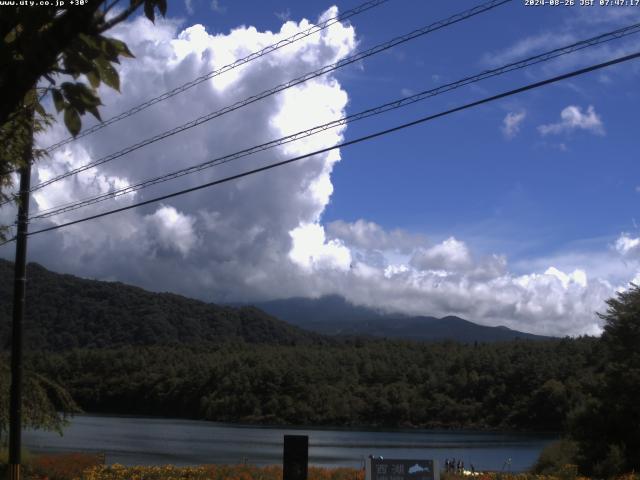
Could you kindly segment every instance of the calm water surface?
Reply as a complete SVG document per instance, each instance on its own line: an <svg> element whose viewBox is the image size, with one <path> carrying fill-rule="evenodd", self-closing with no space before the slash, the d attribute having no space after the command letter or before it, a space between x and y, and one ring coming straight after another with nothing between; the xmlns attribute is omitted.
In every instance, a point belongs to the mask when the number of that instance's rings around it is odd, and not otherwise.
<svg viewBox="0 0 640 480"><path fill-rule="evenodd" d="M147 465L160 464L189 465L211 463L239 463L243 461L258 465L281 464L283 435L288 434L309 435L309 455L311 464L322 466L338 466L361 467L365 457L371 454L394 458L435 459L442 463L445 458L463 459L467 468L472 463L478 471L483 469L520 471L532 466L543 447L556 438L551 436L543 435L463 431L393 431L389 432L319 429L265 428L186 420L92 415L79 415L74 418L62 437L54 433L29 430L23 434L24 443L30 451L42 453L77 452L105 452L107 463L118 463L126 465Z"/></svg>

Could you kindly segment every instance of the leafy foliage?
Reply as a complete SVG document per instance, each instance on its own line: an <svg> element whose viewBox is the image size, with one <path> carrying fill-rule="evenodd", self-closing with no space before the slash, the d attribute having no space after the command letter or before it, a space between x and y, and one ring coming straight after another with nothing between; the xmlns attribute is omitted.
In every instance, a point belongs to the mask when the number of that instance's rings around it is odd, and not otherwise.
<svg viewBox="0 0 640 480"><path fill-rule="evenodd" d="M26 370L24 374L23 383L23 427L52 430L62 433L62 427L67 423L68 416L81 411L67 391L60 385L31 370ZM8 410L10 385L10 373L7 358L0 357L0 410L0 436L8 432L9 420L9 414Z"/></svg>
<svg viewBox="0 0 640 480"><path fill-rule="evenodd" d="M602 336L604 367L601 371L599 380L589 392L591 396L580 411L574 416L571 427L572 436L578 441L580 449L579 460L583 471L603 477L640 469L640 377L640 288L633 284L629 290L618 293L617 297L607 301L608 308L606 313L599 316L605 321L604 332Z"/></svg>
<svg viewBox="0 0 640 480"><path fill-rule="evenodd" d="M575 442L567 439L562 439L547 445L540 454L538 459L532 468L532 472L536 474L547 475L557 474L566 470L566 466L574 464L577 454L578 448Z"/></svg>
<svg viewBox="0 0 640 480"><path fill-rule="evenodd" d="M29 358L33 368L64 385L85 410L95 412L172 416L220 421L273 424L456 428L510 428L560 431L569 411L581 406L597 353L597 340L585 338L542 342L520 341L472 346L449 343L438 344L361 340L333 344L288 346L229 343L220 345L127 347L115 349L85 349L35 354ZM531 393L541 390L552 379L563 385L567 394L560 404L563 409L561 418L542 410L549 405Z"/></svg>
<svg viewBox="0 0 640 480"><path fill-rule="evenodd" d="M97 90L101 83L117 90L121 87L118 72L114 66L123 57L133 57L126 44L119 40L105 36L105 32L127 18L143 5L145 14L153 22L156 9L165 16L167 5L166 0L131 0L128 6L112 17L107 14L119 4L119 0L106 1L87 1L80 7L55 6L56 1L35 8L25 4L3 9L0 19L0 99L0 143L3 147L0 151L0 202L8 201L7 191L12 185L11 172L21 167L32 148L32 129L36 132L50 126L53 117L46 112L41 101L50 94L57 112L62 112L65 124L70 133L75 136L80 132L82 125L81 117L89 112L100 121L99 107L101 103ZM0 240L6 237L7 227L0 227ZM34 160L43 155L41 150L33 153Z"/></svg>

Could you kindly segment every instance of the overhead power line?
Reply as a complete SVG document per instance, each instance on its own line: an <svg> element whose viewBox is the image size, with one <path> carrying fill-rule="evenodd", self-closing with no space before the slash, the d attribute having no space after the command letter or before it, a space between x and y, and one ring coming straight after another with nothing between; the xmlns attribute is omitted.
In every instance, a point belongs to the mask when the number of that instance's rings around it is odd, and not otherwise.
<svg viewBox="0 0 640 480"><path fill-rule="evenodd" d="M76 168L40 183L31 188L31 192L35 191L60 180L116 159L150 144L197 126L228 113L253 103L284 90L358 61L419 37L425 35L493 9L513 0L492 0L416 30L383 43L301 76L226 107L198 118L160 134L154 136L99 159Z"/></svg>
<svg viewBox="0 0 640 480"><path fill-rule="evenodd" d="M288 45L296 42L327 28L336 23L341 22L375 7L387 2L389 0L370 0L337 16L326 20L309 28L261 49L231 63L219 68L149 100L130 109L84 130L75 137L71 136L47 147L44 151L49 153L62 146L96 132L110 125L144 110L149 107L181 93L197 85L250 62ZM18 172L18 168L7 171L0 172L0 177ZM4 201L0 206L9 203Z"/></svg>
<svg viewBox="0 0 640 480"><path fill-rule="evenodd" d="M91 197L71 202L44 210L30 217L30 221L47 218L132 193L147 187L168 181L212 167L226 163L316 134L342 125L397 109L482 80L532 66L568 54L640 32L640 23L632 25L593 37L515 62L449 83L369 109L353 114L255 146L245 149L198 164L142 181L132 185Z"/></svg>
<svg viewBox="0 0 640 480"><path fill-rule="evenodd" d="M195 86L264 56L286 46L308 37L325 29L336 23L341 22L384 3L389 0L370 0L327 20L263 48L233 62L194 79L182 85L146 101L85 130L75 137L69 137L46 148L46 152L50 153L54 150L73 141L94 133L108 126L142 111L149 107L188 90Z"/></svg>
<svg viewBox="0 0 640 480"><path fill-rule="evenodd" d="M441 112L423 117L416 120L383 130L332 146L324 148L302 155L230 176L214 181L168 194L127 206L34 231L27 234L30 236L64 228L70 226L150 204L235 180L292 163L312 156L377 138L394 132L484 104L567 79L581 75L607 67L629 61L640 57L640 51L635 53L560 75L536 82L473 102ZM15 240L14 238L5 242L0 246Z"/></svg>

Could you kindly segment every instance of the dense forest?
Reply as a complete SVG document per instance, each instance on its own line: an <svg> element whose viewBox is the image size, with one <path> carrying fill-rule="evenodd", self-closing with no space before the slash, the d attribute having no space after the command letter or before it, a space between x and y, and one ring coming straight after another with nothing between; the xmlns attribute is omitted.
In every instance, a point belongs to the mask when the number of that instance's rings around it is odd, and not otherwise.
<svg viewBox="0 0 640 480"><path fill-rule="evenodd" d="M155 293L117 282L94 281L51 272L36 263L29 263L28 268L29 283L25 321L25 348L33 350L51 350L58 351L76 348L109 348L132 345L192 344L239 340L254 343L277 344L284 345L322 343L328 340L318 334L304 330L277 319L253 307L234 308L215 305L169 293ZM9 338L12 301L13 263L0 259L0 340L5 347Z"/></svg>
<svg viewBox="0 0 640 480"><path fill-rule="evenodd" d="M462 345L454 343L432 344L365 340L325 346L257 346L244 343L191 347L128 347L116 349L85 349L45 354L33 354L30 358L33 368L68 388L73 398L87 411L188 417L220 421L281 424L406 427L510 428L559 431L563 429L568 413L580 406L593 383L598 364L598 343L591 338L539 342L518 341L496 344Z"/></svg>

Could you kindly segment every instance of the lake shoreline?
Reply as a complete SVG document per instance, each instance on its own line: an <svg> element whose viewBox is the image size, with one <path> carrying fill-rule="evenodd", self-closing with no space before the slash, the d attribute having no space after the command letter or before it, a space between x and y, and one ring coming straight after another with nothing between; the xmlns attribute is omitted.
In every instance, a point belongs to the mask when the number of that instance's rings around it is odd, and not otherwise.
<svg viewBox="0 0 640 480"><path fill-rule="evenodd" d="M518 429L506 427L502 428L482 426L442 425L405 425L397 427L371 424L354 424L344 425L322 424L298 424L255 422L243 420L239 422L210 420L203 418L157 415L95 411L84 411L73 416L93 416L123 418L143 418L182 421L205 422L214 425L233 425L239 428L254 428L306 430L305 429L381 432L431 432L444 433L453 431L471 433L501 433L548 436L553 435L558 436L562 433L562 429L554 430L544 430Z"/></svg>
<svg viewBox="0 0 640 480"><path fill-rule="evenodd" d="M309 463L316 466L359 468L370 454L390 458L432 458L442 462L447 458L462 459L467 465L474 464L477 470L499 470L506 467L514 471L525 471L534 463L545 446L557 439L557 436L525 433L440 430L360 430L341 428L242 425L183 419L113 415L93 415L84 413L73 417L61 436L53 432L25 431L23 435L25 447L34 452L46 453L73 452L105 453L108 464L139 465L165 465L238 464L246 462L255 465L281 465L284 435L307 435L309 439Z"/></svg>

